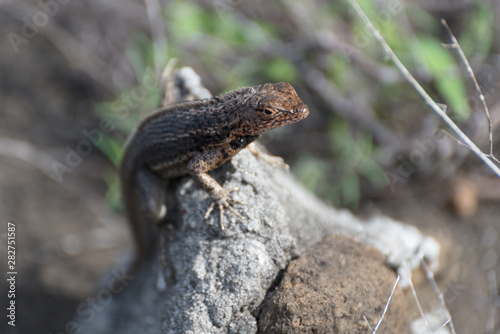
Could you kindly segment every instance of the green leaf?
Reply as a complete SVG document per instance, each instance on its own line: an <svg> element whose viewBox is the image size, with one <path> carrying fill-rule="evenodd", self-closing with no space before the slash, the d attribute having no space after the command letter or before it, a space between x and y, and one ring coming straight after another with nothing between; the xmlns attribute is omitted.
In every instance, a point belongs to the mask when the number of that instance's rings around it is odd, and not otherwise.
<svg viewBox="0 0 500 334"><path fill-rule="evenodd" d="M461 121L468 117L470 108L467 99L466 88L459 71L449 50L445 49L437 39L429 36L424 36L419 39L414 47L419 57L423 59L436 84L436 87L440 95L444 98L445 102L452 110Z"/></svg>
<svg viewBox="0 0 500 334"><path fill-rule="evenodd" d="M405 3L405 9L407 13L411 13L411 15L408 15L408 18L416 29L414 30L420 31L424 31L428 33L435 34L442 30L442 26L438 23L440 22L427 11L417 4Z"/></svg>
<svg viewBox="0 0 500 334"><path fill-rule="evenodd" d="M118 175L116 171L108 169L103 172L103 178L107 185L108 185L108 189L106 193L104 198L106 202L111 209L116 212L121 211L123 206L121 201L120 184Z"/></svg>
<svg viewBox="0 0 500 334"><path fill-rule="evenodd" d="M198 6L186 1L180 1L176 2L170 2L165 8L165 17L168 19L169 27L177 39L181 40L188 41L201 34L200 32L209 33L213 31L215 22L209 13L203 10Z"/></svg>
<svg viewBox="0 0 500 334"><path fill-rule="evenodd" d="M118 166L121 159L123 143L122 142L111 137L106 135L103 135L103 139L101 143L100 143L98 147L108 158L115 166Z"/></svg>
<svg viewBox="0 0 500 334"><path fill-rule="evenodd" d="M344 201L346 205L357 207L359 203L360 193L360 189L359 180L358 176L354 173L347 174L349 175L344 175L340 181L342 192L342 196Z"/></svg>
<svg viewBox="0 0 500 334"><path fill-rule="evenodd" d="M323 178L325 170L324 165L321 161L309 156L304 156L297 161L293 167L293 172L310 191L316 191L318 185Z"/></svg>
<svg viewBox="0 0 500 334"><path fill-rule="evenodd" d="M475 61L482 62L486 57L488 55L492 45L494 36L494 11L490 9L491 5L479 6L472 12L473 16L464 30L462 34L458 38L459 43L466 56L474 55L476 57Z"/></svg>
<svg viewBox="0 0 500 334"><path fill-rule="evenodd" d="M276 58L267 63L266 68L266 72L270 79L275 82L279 82L284 81L289 82L293 82L296 76L295 68L290 62L284 59L280 58Z"/></svg>
<svg viewBox="0 0 500 334"><path fill-rule="evenodd" d="M375 1L371 0L358 0L356 1L363 11L371 16L376 12Z"/></svg>
<svg viewBox="0 0 500 334"><path fill-rule="evenodd" d="M344 90L347 86L347 80L352 78L352 74L351 65L348 60L348 58L343 54L339 54L333 53L328 56L328 61L327 65L328 65L327 71L329 76L335 83L340 89Z"/></svg>
<svg viewBox="0 0 500 334"><path fill-rule="evenodd" d="M360 162L357 167L357 171L362 175L366 177L371 184L377 188L382 187L386 185L386 178L385 174L383 170L375 160L370 157L364 157Z"/></svg>

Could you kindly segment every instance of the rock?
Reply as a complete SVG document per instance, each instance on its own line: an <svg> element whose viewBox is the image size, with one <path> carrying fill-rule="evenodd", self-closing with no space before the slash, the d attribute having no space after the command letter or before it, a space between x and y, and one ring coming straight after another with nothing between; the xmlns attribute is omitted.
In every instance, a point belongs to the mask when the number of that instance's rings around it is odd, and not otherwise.
<svg viewBox="0 0 500 334"><path fill-rule="evenodd" d="M336 236L329 236L317 244L298 259L291 262L287 269L279 286L270 299L265 302L259 321L259 333L285 333L289 334L310 333L367 333L370 329L363 317L364 315L373 329L380 318L396 279L395 272L386 265L384 256L377 250L366 246L348 237ZM404 333L408 331L408 308L402 290L398 287L395 291L386 314L379 328L380 333Z"/></svg>
<svg viewBox="0 0 500 334"><path fill-rule="evenodd" d="M238 189L230 194L232 198L245 204L234 207L246 220L237 219L232 213L226 213L225 231L221 230L217 210L206 221L203 216L211 203L210 197L188 176L170 184L167 202L169 225L158 227L158 239L162 240L158 258L153 258L142 266L134 278L126 277L127 286L122 292L110 288L116 280L111 274L104 278L96 299L100 304L80 308L75 320L77 329L84 333L215 333L256 333L258 312L270 288L274 286L289 262L329 234L348 235L362 243L375 247L387 258L387 262L398 271L406 260L409 270L419 267L422 256L426 258L431 268L435 270L438 266L439 244L432 238L422 235L416 228L399 223L380 215L366 222L361 221L347 210L338 210L328 207L300 185L285 168L271 166L245 149L230 161L210 174L227 190ZM380 295L372 294L383 304L388 294L385 288ZM371 322L372 313L365 311ZM193 71L183 71L193 76ZM176 80L181 81L177 71Z"/></svg>

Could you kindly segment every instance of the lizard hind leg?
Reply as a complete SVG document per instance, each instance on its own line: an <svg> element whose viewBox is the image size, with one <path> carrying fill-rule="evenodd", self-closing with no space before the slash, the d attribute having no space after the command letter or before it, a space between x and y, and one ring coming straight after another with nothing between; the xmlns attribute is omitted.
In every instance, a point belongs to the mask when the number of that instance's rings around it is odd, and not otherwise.
<svg viewBox="0 0 500 334"><path fill-rule="evenodd" d="M140 197L142 212L150 223L157 224L165 218L167 213L167 208L165 203L166 193L166 181L162 179L149 170L147 169L143 169L138 172L137 178L138 182L138 188Z"/></svg>

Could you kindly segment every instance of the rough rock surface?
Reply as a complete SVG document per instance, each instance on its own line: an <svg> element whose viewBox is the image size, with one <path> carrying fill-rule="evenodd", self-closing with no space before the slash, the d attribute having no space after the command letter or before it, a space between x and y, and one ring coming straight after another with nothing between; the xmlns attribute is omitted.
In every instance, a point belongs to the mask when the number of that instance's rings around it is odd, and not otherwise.
<svg viewBox="0 0 500 334"><path fill-rule="evenodd" d="M377 247L393 267L399 268L406 257L408 265L417 264L423 254L435 268L440 247L434 239L422 235L415 228L395 222L386 217L380 216L363 223L348 211L329 208L300 186L290 174L281 168L272 167L245 150L212 174L227 189L240 188L231 194L233 198L246 204L235 207L248 219L244 222L227 213L226 230L222 231L216 214L212 214L206 222L202 217L210 204L207 194L186 176L175 189L179 220L175 226L159 229L159 236L164 240L160 253L162 260L154 259L144 265L125 290L117 295L90 319L81 317L78 326L85 333L160 333L255 333L257 329L257 312L267 293L291 259L299 256L307 249L329 234L348 235L365 244ZM102 279L105 286L112 277ZM386 293L380 302L386 301Z"/></svg>
<svg viewBox="0 0 500 334"><path fill-rule="evenodd" d="M289 265L278 288L264 304L259 321L259 333L285 333L289 334L308 333L369 333L369 328L363 316L369 321L371 327L374 328L382 313L396 279L394 271L387 267L384 256L375 249L366 246L348 237L336 236L328 236ZM404 333L408 331L408 309L402 289L396 288L387 312L378 330L382 333Z"/></svg>
<svg viewBox="0 0 500 334"><path fill-rule="evenodd" d="M169 225L158 227L159 256L145 263L135 277L127 277L122 267L103 278L102 287L93 298L97 300L90 310L82 308L77 311L76 326L83 333L256 333L260 307L270 289L277 284L281 274L291 260L301 255L304 251L330 234L350 236L367 245L377 248L386 258L387 263L399 271L405 261L410 270L419 266L421 257L425 257L433 270L438 267L439 244L432 238L422 235L416 228L399 223L381 215L363 223L347 210L338 210L328 207L307 191L284 168L271 166L245 149L223 166L210 174L227 190L238 189L231 194L232 198L246 204L235 207L247 220L240 220L230 213L226 214L225 230L221 229L217 211L204 221L204 215L211 202L207 194L187 176L171 184L167 202ZM190 68L177 71L176 80L183 76L176 86L181 87L199 86L199 79ZM128 286L122 291L114 291L112 283L118 279ZM403 278L400 285L406 285Z"/></svg>

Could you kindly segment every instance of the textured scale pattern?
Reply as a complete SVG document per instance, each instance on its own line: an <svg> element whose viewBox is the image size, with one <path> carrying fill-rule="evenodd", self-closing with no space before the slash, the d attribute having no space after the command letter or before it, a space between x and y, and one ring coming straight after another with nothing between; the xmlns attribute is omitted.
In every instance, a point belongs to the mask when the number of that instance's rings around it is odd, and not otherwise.
<svg viewBox="0 0 500 334"><path fill-rule="evenodd" d="M269 83L251 87L245 87L208 99L175 104L154 112L143 120L127 140L120 170L123 196L126 212L134 233L140 258L149 253L152 238L150 225L162 219L166 211L163 201L165 189L161 188L162 179L174 178L190 174L198 184L209 194L213 201L207 216L212 210L215 203L219 207L221 224L223 229L224 208L241 218L231 205L232 201L228 194L208 173L221 165L258 138L260 134L280 126L296 122L308 116L309 111L290 84L282 82L274 84Z"/></svg>

